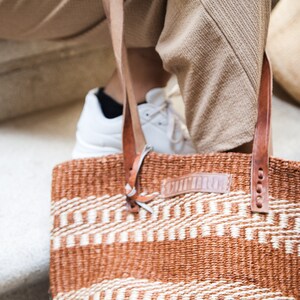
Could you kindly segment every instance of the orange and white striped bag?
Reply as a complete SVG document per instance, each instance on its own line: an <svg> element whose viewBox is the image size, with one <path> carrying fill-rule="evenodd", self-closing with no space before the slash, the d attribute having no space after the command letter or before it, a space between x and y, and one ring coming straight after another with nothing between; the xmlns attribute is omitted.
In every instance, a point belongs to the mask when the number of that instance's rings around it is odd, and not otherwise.
<svg viewBox="0 0 300 300"><path fill-rule="evenodd" d="M52 215L50 279L52 297L56 300L83 299L119 299L144 300L157 299L300 299L299 285L300 229L300 163L269 157L268 150L270 121L271 73L267 58L264 59L258 105L259 111L252 155L233 153L198 154L185 156L158 154L150 151L142 133L130 79L126 50L123 37L123 0L110 1L104 0L105 6L110 25L116 60L124 90L124 104L123 155L112 155L96 158L72 160L54 167L52 190Z"/></svg>

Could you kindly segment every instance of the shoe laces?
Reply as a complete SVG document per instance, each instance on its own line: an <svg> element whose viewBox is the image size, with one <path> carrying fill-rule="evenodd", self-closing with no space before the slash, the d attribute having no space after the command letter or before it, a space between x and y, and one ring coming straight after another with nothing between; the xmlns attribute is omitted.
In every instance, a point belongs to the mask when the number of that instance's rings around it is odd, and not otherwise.
<svg viewBox="0 0 300 300"><path fill-rule="evenodd" d="M190 138L186 129L183 125L185 122L184 118L175 110L172 101L169 99L165 99L165 101L155 108L152 111L149 115L151 117L159 113L166 113L167 117L167 134L168 138L172 144L177 144L183 142L184 142ZM180 133L177 135L179 136L175 137L176 133L176 131Z"/></svg>

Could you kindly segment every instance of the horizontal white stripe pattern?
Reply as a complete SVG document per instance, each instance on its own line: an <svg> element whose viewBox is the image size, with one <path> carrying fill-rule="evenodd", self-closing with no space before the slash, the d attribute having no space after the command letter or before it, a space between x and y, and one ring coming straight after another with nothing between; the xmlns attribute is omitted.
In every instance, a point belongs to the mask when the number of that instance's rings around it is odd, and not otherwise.
<svg viewBox="0 0 300 300"><path fill-rule="evenodd" d="M152 215L142 209L137 215L127 213L125 206L125 199L123 195L105 196L99 198L93 197L82 199L75 198L70 200L64 199L52 203L53 220L58 217L60 226L52 229L52 246L55 250L65 246L70 247L76 246L74 240L79 240L82 246L90 244L107 244L133 242L183 240L189 238L216 236L230 236L234 238L244 238L248 240L257 239L260 244L271 243L274 249L284 249L286 253L299 253L300 225L300 204L290 203L286 200L270 199L270 213L266 215L262 214L252 214L250 210L250 195L241 191L227 194L198 193L188 194L167 199L157 196L150 204L154 211ZM74 219L73 223L68 224L68 216Z"/></svg>
<svg viewBox="0 0 300 300"><path fill-rule="evenodd" d="M52 214L56 213L64 213L62 212L68 213L69 211L80 210L85 210L88 208L86 207L94 208L98 207L98 206L103 209L111 207L112 204L115 205L121 204L120 203L119 199L121 198L125 200L125 196L120 194L117 195L113 196L105 195L101 197L96 198L98 197L93 196L85 198L80 198L76 197L72 199L68 200L69 199L64 198L58 201L52 201L51 204L51 212Z"/></svg>
<svg viewBox="0 0 300 300"><path fill-rule="evenodd" d="M279 292L273 292L266 288L260 288L252 284L246 285L240 282L212 281L203 281L201 282L193 281L186 283L181 282L177 283L167 282L169 283L157 282L152 282L145 279L124 278L120 279L106 280L100 283L94 284L92 286L75 291L71 291L66 293L59 293L53 300L82 299L91 299L92 296L94 300L106 299L104 300L123 300L128 299L132 300L139 299L147 300L148 299L154 300L169 299L197 299L225 299L229 300L242 299L264 299L266 300L277 299L296 300L291 297L286 297Z"/></svg>

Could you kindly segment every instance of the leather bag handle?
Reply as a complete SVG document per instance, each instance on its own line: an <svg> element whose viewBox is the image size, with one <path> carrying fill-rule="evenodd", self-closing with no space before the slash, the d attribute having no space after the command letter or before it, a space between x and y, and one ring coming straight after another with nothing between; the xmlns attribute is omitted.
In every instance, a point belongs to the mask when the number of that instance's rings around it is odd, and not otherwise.
<svg viewBox="0 0 300 300"><path fill-rule="evenodd" d="M137 172L133 167L137 165L136 160L140 156L145 148L146 143L144 135L142 131L130 73L126 47L124 39L124 0L103 0L103 4L109 25L116 62L122 86L124 108L123 111L123 137L122 135L125 175L128 184L132 179L132 172L136 171L134 178L134 182L136 182ZM251 170L251 211L256 212L267 213L269 209L268 182L269 148L270 132L270 126L272 87L272 81L271 68L266 54L264 53L260 88L258 98L258 117L254 136L252 157Z"/></svg>
<svg viewBox="0 0 300 300"><path fill-rule="evenodd" d="M138 154L142 152L146 144L145 138L142 130L138 113L136 101L131 78L127 54L127 51L124 40L124 0L103 0L103 6L108 21L111 34L113 48L117 67L122 87L123 113L123 126L122 139L124 158L124 162L126 181L128 182L134 162Z"/></svg>
<svg viewBox="0 0 300 300"><path fill-rule="evenodd" d="M258 98L258 113L256 126L253 143L251 170L251 211L256 212L267 213L269 210L269 200L268 187L269 182L268 178L269 164L269 154L271 114L272 88L272 73L270 64L266 54L264 54L263 61L259 93Z"/></svg>

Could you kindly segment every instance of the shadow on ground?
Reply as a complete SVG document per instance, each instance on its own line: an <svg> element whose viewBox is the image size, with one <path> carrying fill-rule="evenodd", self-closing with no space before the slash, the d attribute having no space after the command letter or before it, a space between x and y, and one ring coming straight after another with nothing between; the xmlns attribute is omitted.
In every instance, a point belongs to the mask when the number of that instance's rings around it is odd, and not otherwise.
<svg viewBox="0 0 300 300"><path fill-rule="evenodd" d="M14 291L10 291L9 293L4 294L0 296L0 300L49 300L48 290L49 288L49 281L47 280L42 280L44 281L40 281L33 284L25 285L22 287Z"/></svg>

